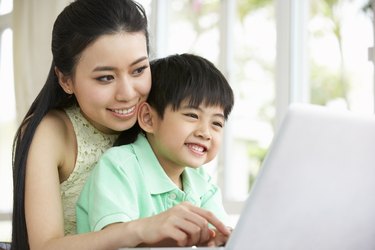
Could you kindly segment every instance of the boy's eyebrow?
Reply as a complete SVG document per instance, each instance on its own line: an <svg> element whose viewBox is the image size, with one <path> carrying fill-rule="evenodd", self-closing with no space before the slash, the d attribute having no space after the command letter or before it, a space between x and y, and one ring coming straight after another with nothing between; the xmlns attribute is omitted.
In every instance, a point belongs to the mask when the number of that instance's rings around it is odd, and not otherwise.
<svg viewBox="0 0 375 250"><path fill-rule="evenodd" d="M204 111L199 107L196 107L188 105L185 105L180 108L185 109L196 109L202 112ZM223 113L215 113L213 116L221 118L225 120L225 117Z"/></svg>
<svg viewBox="0 0 375 250"><path fill-rule="evenodd" d="M213 115L216 116L217 116L225 120L225 117L223 113L217 113Z"/></svg>
<svg viewBox="0 0 375 250"><path fill-rule="evenodd" d="M115 69L115 67L109 66L97 66L99 67L95 67L93 71L95 72L98 71L110 71ZM129 65L132 66L137 64L143 61L149 59L147 58L149 57L145 56L143 57L142 57L136 60Z"/></svg>

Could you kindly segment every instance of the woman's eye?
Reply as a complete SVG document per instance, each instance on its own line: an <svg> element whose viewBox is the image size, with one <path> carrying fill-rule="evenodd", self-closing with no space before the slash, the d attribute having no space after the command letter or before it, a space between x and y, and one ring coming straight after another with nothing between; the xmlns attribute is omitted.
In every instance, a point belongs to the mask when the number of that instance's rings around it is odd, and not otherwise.
<svg viewBox="0 0 375 250"><path fill-rule="evenodd" d="M103 76L96 78L98 81L105 82L109 82L113 80L115 78L111 75L105 75L107 76Z"/></svg>
<svg viewBox="0 0 375 250"><path fill-rule="evenodd" d="M134 70L133 73L134 75L138 75L142 74L145 70L145 69L149 67L145 65L146 66L143 66Z"/></svg>

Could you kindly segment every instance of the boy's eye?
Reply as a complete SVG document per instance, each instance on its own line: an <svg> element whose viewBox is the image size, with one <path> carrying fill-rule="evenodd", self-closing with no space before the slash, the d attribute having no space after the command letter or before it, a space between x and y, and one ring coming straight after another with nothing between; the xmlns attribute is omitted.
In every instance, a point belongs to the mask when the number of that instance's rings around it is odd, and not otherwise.
<svg viewBox="0 0 375 250"><path fill-rule="evenodd" d="M104 76L103 76L96 78L98 81L105 82L109 82L113 80L115 78L111 75L106 75Z"/></svg>
<svg viewBox="0 0 375 250"><path fill-rule="evenodd" d="M188 117L194 118L197 119L198 117L198 115L193 113L185 113L184 115Z"/></svg>
<svg viewBox="0 0 375 250"><path fill-rule="evenodd" d="M145 65L145 66L140 67L134 70L133 73L134 75L138 75L142 74L145 70L145 69L149 67Z"/></svg>
<svg viewBox="0 0 375 250"><path fill-rule="evenodd" d="M213 125L218 127L223 128L224 127L224 123L220 122L213 122Z"/></svg>

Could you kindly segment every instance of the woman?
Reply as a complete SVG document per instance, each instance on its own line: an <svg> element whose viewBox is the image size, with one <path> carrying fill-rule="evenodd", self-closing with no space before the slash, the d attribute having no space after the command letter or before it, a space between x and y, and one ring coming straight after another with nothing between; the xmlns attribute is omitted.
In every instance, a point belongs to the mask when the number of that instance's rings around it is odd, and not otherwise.
<svg viewBox="0 0 375 250"><path fill-rule="evenodd" d="M151 85L151 79L148 58L148 44L147 21L143 8L132 1L114 0L78 0L67 6L57 18L54 25L52 37L52 48L53 60L46 83L26 115L15 137L14 150L14 200L12 249L28 249L28 242L32 248L38 248L58 246L60 237L75 234L75 202L86 177L102 152L112 145L119 132L131 128L136 122L138 103L146 98ZM90 241L78 240L88 248L100 247L95 242L95 237L89 237ZM74 237L70 237L70 244L74 245Z"/></svg>
<svg viewBox="0 0 375 250"><path fill-rule="evenodd" d="M186 240L173 238L172 232L160 232L158 225L158 217L139 223L137 229L128 223L117 223L98 232L76 235L75 230L75 203L86 179L101 154L114 143L120 131L127 131L123 133L130 143L138 132L136 124L138 105L147 97L151 83L148 55L148 44L147 21L143 8L138 4L130 0L76 0L64 9L57 18L54 25L52 37L52 48L53 60L46 83L33 103L20 126L15 137L13 151L14 187L12 249L113 249L141 244L150 245L172 239L183 245ZM182 204L168 213L170 218L177 217L194 222L193 233L184 235L202 240L208 234L199 230L208 222L220 228L225 228L213 215L190 205ZM150 234L144 235L146 226Z"/></svg>

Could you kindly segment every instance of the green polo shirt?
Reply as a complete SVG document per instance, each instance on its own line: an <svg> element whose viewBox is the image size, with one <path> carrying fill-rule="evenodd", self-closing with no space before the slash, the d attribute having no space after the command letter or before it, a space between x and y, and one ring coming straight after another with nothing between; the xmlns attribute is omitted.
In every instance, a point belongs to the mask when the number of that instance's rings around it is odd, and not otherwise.
<svg viewBox="0 0 375 250"><path fill-rule="evenodd" d="M185 168L183 175L183 191L176 186L165 173L153 152L147 140L143 135L139 135L136 141L132 144L115 147L111 148L105 152L93 170L84 187L77 203L77 232L81 233L100 230L111 223L125 222L158 214L186 200L195 205L209 210L225 223L227 222L227 215L223 207L220 190L213 184L210 176L201 168Z"/></svg>

